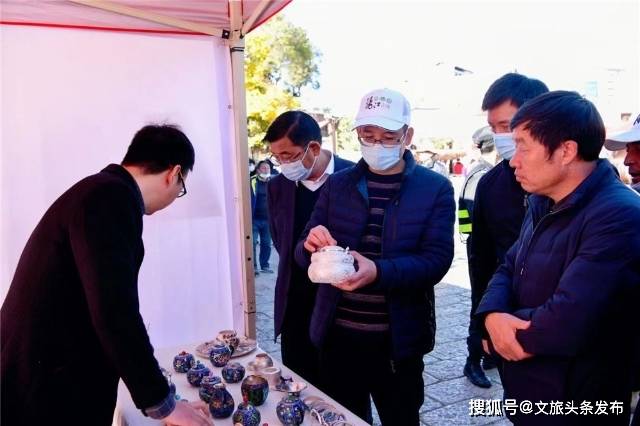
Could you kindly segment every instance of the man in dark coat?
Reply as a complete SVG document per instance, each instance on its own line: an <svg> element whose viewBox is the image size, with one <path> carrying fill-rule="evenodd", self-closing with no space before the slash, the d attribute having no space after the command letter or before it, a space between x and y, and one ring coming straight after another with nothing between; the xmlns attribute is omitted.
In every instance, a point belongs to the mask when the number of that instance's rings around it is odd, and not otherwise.
<svg viewBox="0 0 640 426"><path fill-rule="evenodd" d="M487 112L487 121L494 135L494 142L499 155L504 159L481 177L476 190L472 215L472 234L467 243L472 300L470 314L469 335L467 339L468 355L463 372L474 385L482 387L490 387L491 383L486 377L480 364L482 357L485 370L495 366L491 357L483 354L481 343L481 335L482 325L474 318L474 313L491 277L499 265L503 262L505 254L518 237L525 211L525 192L516 180L509 162L514 150L514 145L510 132L509 123L519 107L526 101L548 91L547 86L540 81L519 74L509 73L496 80L489 88L484 97L481 108Z"/></svg>
<svg viewBox="0 0 640 426"><path fill-rule="evenodd" d="M597 159L605 139L604 124L594 105L574 92L556 91L538 97L524 104L512 119L516 151L510 162L521 185L529 194L529 205L520 236L491 280L477 311L488 333L488 346L504 359L502 376L505 395L506 414L518 425L595 424L628 425L634 352L639 336L635 325L640 302L640 197L621 182L609 161ZM533 411L523 410L523 400L534 404Z"/></svg>
<svg viewBox="0 0 640 426"><path fill-rule="evenodd" d="M293 260L293 250L312 212L323 185L331 173L350 167L353 163L340 158L329 151L321 148L322 135L318 123L309 115L301 111L290 111L282 114L270 125L265 137L272 154L272 161L280 164L283 173L272 178L267 185L268 216L272 239L279 256L279 261L274 300L274 338L281 334L281 351L283 363L313 384L318 384L318 355L309 338L309 325L314 304L317 285L310 282L305 269L301 269Z"/></svg>
<svg viewBox="0 0 640 426"><path fill-rule="evenodd" d="M137 279L144 253L142 237L143 215L161 210L186 193L185 180L194 163L194 150L188 138L175 126L146 126L136 133L121 165L111 164L101 171L78 182L53 203L34 230L23 251L1 311L1 417L3 425L67 424L72 425L111 425L120 377L125 382L137 407L146 415L172 424L191 425L212 425L207 412L175 401L156 361L139 309Z"/></svg>
<svg viewBox="0 0 640 426"><path fill-rule="evenodd" d="M446 178L417 164L408 149L413 135L410 125L410 105L400 93L382 88L364 96L355 122L363 158L356 166L333 175L327 181L295 252L296 260L303 269L308 269L311 254L324 246L337 245L358 250L351 252L357 263L357 272L339 283L319 284L310 330L313 343L320 349L320 367L323 390L357 415L371 423L371 397L376 405L382 424L410 426L419 424L419 410L424 400L423 356L433 349L435 333L434 287L447 272L453 257L453 228L455 217L455 204L452 185Z"/></svg>

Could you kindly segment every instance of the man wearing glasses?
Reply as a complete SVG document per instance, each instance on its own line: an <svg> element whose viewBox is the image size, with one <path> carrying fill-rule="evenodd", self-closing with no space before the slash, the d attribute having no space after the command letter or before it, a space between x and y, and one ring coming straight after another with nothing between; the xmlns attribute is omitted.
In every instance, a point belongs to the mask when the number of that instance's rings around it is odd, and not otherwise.
<svg viewBox="0 0 640 426"><path fill-rule="evenodd" d="M279 259L274 301L274 338L281 334L281 351L283 363L312 383L318 384L318 354L309 337L309 327L317 286L309 281L306 270L299 267L293 260L293 250L309 218L325 182L331 173L350 167L354 164L321 148L322 137L319 125L311 116L301 111L288 111L277 117L267 130L265 140L269 145L271 153L270 161L280 166L281 174L270 179L267 186L268 217L271 234Z"/></svg>
<svg viewBox="0 0 640 426"><path fill-rule="evenodd" d="M305 269L310 265L310 254L327 245L350 247L357 264L355 274L335 284L319 286L310 329L312 342L320 349L321 387L325 392L366 421L372 422L370 397L374 402L383 424L418 425L420 408L424 400L423 356L433 349L435 333L434 287L447 272L453 257L453 232L455 209L453 187L446 178L417 164L408 149L414 132L410 125L410 105L401 93L382 88L363 96L355 123L363 158L356 166L329 177L296 249L296 261Z"/></svg>
<svg viewBox="0 0 640 426"><path fill-rule="evenodd" d="M195 154L190 140L177 127L149 125L136 132L121 165L111 164L98 173L81 180L58 198L45 214L33 232L23 251L1 311L2 332L1 337L1 423L6 425L63 424L111 425L116 401L118 380L123 379L136 405L147 416L176 425L212 425L206 406L195 408L183 402L176 402L160 370L139 311L137 279L144 253L142 237L143 216L161 210L186 193L185 178L194 165Z"/></svg>

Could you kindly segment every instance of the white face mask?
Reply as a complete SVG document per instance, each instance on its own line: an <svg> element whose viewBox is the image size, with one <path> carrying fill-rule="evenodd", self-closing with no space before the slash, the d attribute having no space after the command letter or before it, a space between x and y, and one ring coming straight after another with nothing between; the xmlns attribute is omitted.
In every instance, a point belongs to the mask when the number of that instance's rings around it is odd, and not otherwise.
<svg viewBox="0 0 640 426"><path fill-rule="evenodd" d="M514 154L516 149L515 144L512 133L496 133L493 137L495 146L499 154L502 158L510 161Z"/></svg>
<svg viewBox="0 0 640 426"><path fill-rule="evenodd" d="M255 165L254 164L250 164L249 166L249 170L250 174L252 171L253 173L255 169Z"/></svg>
<svg viewBox="0 0 640 426"><path fill-rule="evenodd" d="M317 159L317 157L314 157L314 161L311 167L307 168L304 166L302 161L306 156L309 144L303 155L299 160L289 163L283 163L280 165L282 174L288 179L293 181L297 181L306 180L310 175Z"/></svg>
<svg viewBox="0 0 640 426"><path fill-rule="evenodd" d="M361 145L361 151L364 161L368 164L371 169L382 171L389 169L398 163L401 158L401 154L402 142L395 147L388 148L383 146L380 144L375 144L372 146Z"/></svg>
<svg viewBox="0 0 640 426"><path fill-rule="evenodd" d="M266 180L270 177L270 173L260 173L259 176L261 179Z"/></svg>

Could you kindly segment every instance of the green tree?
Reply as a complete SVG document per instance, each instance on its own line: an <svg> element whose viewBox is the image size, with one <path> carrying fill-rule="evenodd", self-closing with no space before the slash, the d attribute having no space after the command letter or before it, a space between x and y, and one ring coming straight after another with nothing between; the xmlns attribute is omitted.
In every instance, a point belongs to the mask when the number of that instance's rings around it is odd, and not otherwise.
<svg viewBox="0 0 640 426"><path fill-rule="evenodd" d="M319 84L317 79L319 74L318 65L320 54L312 45L304 29L295 26L280 16L276 16L247 36L246 45L245 80L247 105L249 144L252 150L263 150L262 139L269 124L282 112L300 107L299 97L302 89L307 86L318 88Z"/></svg>

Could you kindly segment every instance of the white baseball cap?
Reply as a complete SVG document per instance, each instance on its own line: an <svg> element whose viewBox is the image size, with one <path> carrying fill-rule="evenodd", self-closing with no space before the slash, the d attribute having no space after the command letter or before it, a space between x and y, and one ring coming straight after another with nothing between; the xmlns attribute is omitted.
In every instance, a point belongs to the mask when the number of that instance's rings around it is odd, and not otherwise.
<svg viewBox="0 0 640 426"><path fill-rule="evenodd" d="M400 93L396 91L384 88L372 91L363 96L354 124L354 129L361 126L368 125L374 125L388 130L395 131L410 123L411 108L409 103L405 97Z"/></svg>
<svg viewBox="0 0 640 426"><path fill-rule="evenodd" d="M613 151L625 149L628 143L640 142L640 115L638 115L631 128L624 132L611 136L606 139L604 144L606 148Z"/></svg>

